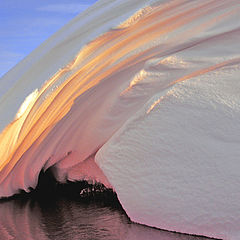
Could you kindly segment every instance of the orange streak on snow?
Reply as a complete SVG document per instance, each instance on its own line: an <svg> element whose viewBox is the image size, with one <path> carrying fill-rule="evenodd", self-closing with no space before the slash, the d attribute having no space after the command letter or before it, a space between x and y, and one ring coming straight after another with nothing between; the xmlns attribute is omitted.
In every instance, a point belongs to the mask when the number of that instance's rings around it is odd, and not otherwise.
<svg viewBox="0 0 240 240"><path fill-rule="evenodd" d="M155 45L159 43L160 37L179 29L189 22L193 21L203 15L213 12L227 4L232 4L214 0L212 1L200 1L194 8L190 2L189 7L185 9L182 3L186 1L180 1L160 6L156 5L152 6L152 10L148 12L134 23L125 28L124 22L119 28L111 30L90 43L84 48L80 52L72 62L64 68L59 70L51 79L45 83L34 98L30 100L24 112L4 129L0 136L0 143L1 147L0 154L0 172L1 170L0 181L3 181L21 158L32 145L37 148L57 123L63 119L69 111L77 98L109 77L134 65L149 58L153 55L152 51ZM211 67L197 71L178 79L172 83L172 85L193 77L216 69L230 63L224 62ZM154 55L160 54L162 49L157 47ZM60 85L56 83L64 79ZM133 85L126 89L130 90ZM157 101L151 109L159 102ZM206 22L203 26L206 27Z"/></svg>

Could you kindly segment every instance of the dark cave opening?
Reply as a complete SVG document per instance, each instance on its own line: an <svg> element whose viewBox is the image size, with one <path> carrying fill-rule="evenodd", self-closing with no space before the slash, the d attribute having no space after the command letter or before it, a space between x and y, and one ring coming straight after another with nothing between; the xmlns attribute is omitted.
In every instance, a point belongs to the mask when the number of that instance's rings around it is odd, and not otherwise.
<svg viewBox="0 0 240 240"><path fill-rule="evenodd" d="M19 193L7 198L0 199L0 202L11 200L11 199L26 200L30 199L39 202L42 204L49 204L49 202L53 202L60 198L79 201L83 203L95 203L112 207L124 211L119 201L116 193L111 189L107 188L102 184L97 182L92 184L85 180L79 181L66 181L65 183L61 183L57 181L54 175L54 168L50 168L45 171L41 169L38 179L38 183L35 189L31 188L29 192L23 190L19 190Z"/></svg>

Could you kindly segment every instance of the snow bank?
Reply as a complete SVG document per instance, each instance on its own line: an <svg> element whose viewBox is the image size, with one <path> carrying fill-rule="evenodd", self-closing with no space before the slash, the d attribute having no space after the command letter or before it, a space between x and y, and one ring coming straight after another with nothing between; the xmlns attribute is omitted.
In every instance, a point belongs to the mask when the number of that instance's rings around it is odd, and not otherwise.
<svg viewBox="0 0 240 240"><path fill-rule="evenodd" d="M37 49L1 79L2 92L0 103L1 128L0 143L0 196L5 197L36 186L39 172L53 166L59 181L84 179L102 182L106 185L115 189L124 208L132 220L147 225L169 230L226 239L238 239L240 235L239 193L240 177L239 173L240 111L239 79L240 69L240 40L239 1L187 1L183 0L167 1L108 1L102 0L76 18Z"/></svg>

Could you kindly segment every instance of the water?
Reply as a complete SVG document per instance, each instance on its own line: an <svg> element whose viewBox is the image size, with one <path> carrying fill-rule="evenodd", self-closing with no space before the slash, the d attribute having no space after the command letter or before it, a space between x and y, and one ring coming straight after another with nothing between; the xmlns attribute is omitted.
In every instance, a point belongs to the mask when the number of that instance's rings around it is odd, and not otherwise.
<svg viewBox="0 0 240 240"><path fill-rule="evenodd" d="M43 202L30 199L15 199L0 203L0 240L8 240L12 239L21 240L98 240L165 240L206 240L206 238L198 237L158 230L137 224L131 223L125 214L121 209L111 206L107 206L102 203L85 203L75 200L60 197L52 201Z"/></svg>

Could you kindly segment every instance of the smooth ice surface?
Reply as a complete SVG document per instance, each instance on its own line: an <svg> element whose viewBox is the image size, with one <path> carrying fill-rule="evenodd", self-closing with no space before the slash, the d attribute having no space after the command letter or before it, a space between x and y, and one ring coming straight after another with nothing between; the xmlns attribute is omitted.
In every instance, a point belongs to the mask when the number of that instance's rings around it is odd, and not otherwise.
<svg viewBox="0 0 240 240"><path fill-rule="evenodd" d="M240 5L238 0L217 0L189 1L185 0L163 1L110 1L102 0L76 18L37 49L1 79L0 102L1 129L0 142L0 197L12 196L21 189L26 190L36 186L39 172L52 166L59 181L86 179L92 181L99 181L115 189L123 207L133 221L160 228L174 231L227 239L240 239L240 202L239 146L240 138L240 81L240 24L239 17Z"/></svg>

